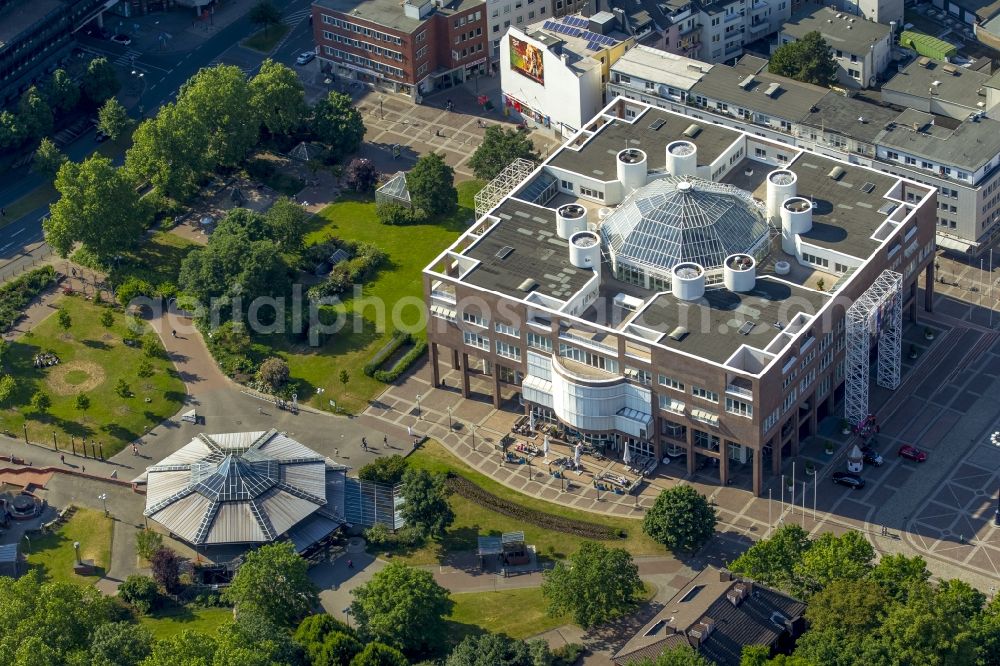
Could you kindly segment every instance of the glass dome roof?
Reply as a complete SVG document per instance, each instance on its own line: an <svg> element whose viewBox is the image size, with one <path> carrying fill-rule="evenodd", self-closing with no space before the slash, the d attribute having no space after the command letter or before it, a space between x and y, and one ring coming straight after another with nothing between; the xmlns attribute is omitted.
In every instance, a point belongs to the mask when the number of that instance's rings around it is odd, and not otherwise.
<svg viewBox="0 0 1000 666"><path fill-rule="evenodd" d="M669 176L652 182L635 191L603 222L600 231L605 248L616 264L621 259L633 265L665 273L681 262L695 262L710 270L723 267L725 257L737 253L749 253L769 231L764 210L747 192L731 186L693 178Z"/></svg>

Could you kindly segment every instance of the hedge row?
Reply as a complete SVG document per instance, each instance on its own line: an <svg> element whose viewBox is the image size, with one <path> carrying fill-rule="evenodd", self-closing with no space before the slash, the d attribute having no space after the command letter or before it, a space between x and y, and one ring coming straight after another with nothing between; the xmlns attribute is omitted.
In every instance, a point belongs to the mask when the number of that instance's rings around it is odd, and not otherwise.
<svg viewBox="0 0 1000 666"><path fill-rule="evenodd" d="M0 286L0 323L5 327L13 324L24 314L24 310L34 298L55 281L55 269L51 266L45 266L24 274Z"/></svg>
<svg viewBox="0 0 1000 666"><path fill-rule="evenodd" d="M427 344L424 340L419 340L413 345L415 346L400 359L387 371L378 370L373 374L373 378L384 383L392 383L404 372L419 358L427 351Z"/></svg>
<svg viewBox="0 0 1000 666"><path fill-rule="evenodd" d="M610 527L567 518L528 508L499 497L493 494L461 476L450 476L447 481L448 487L458 495L494 512L531 524L537 527L595 540L616 540L625 538L626 533Z"/></svg>
<svg viewBox="0 0 1000 666"><path fill-rule="evenodd" d="M389 342L373 355L369 362L364 365L363 371L366 376L373 377L385 361L397 351L402 345L412 341L412 335L396 331L393 335Z"/></svg>

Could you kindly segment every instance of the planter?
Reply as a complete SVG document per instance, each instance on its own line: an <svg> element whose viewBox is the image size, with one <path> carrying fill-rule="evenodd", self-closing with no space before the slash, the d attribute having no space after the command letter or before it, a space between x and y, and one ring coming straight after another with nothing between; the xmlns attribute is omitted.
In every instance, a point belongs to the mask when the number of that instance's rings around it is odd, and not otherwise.
<svg viewBox="0 0 1000 666"><path fill-rule="evenodd" d="M805 472L807 476L811 476L815 474L815 466L811 465L807 465L805 468Z"/></svg>
<svg viewBox="0 0 1000 666"><path fill-rule="evenodd" d="M928 328L924 330L924 338L927 340L933 340L935 337L934 331L932 329Z"/></svg>
<svg viewBox="0 0 1000 666"><path fill-rule="evenodd" d="M842 427L841 431L842 435L847 435L851 434L851 429L848 427Z"/></svg>
<svg viewBox="0 0 1000 666"><path fill-rule="evenodd" d="M825 449L825 454L829 456L833 455L835 449L831 446L827 446Z"/></svg>

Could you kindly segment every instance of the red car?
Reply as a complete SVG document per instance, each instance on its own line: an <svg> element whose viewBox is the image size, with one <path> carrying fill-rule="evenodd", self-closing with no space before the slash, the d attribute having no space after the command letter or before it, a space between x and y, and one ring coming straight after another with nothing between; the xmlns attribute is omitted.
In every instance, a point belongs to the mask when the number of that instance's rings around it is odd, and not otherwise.
<svg viewBox="0 0 1000 666"><path fill-rule="evenodd" d="M908 459L912 461L922 463L927 460L927 453L915 447L908 445L902 445L898 451L898 456Z"/></svg>

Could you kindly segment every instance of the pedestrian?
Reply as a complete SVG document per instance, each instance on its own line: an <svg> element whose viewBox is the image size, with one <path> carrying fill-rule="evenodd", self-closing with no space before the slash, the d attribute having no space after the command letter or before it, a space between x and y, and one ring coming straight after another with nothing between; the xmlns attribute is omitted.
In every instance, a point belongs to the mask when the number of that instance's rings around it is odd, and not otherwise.
<svg viewBox="0 0 1000 666"><path fill-rule="evenodd" d="M362 446L364 451L368 451L368 446L367 441L365 437L363 437L362 440Z"/></svg>
<svg viewBox="0 0 1000 666"><path fill-rule="evenodd" d="M417 447L418 443L418 439L417 437L413 437L413 444L412 444L414 451Z"/></svg>
<svg viewBox="0 0 1000 666"><path fill-rule="evenodd" d="M176 330L172 330L171 333L172 333L172 337L175 338L177 337Z"/></svg>
<svg viewBox="0 0 1000 666"><path fill-rule="evenodd" d="M349 569L353 569L354 568L353 561L354 560L350 559L348 561L348 567Z"/></svg>
<svg viewBox="0 0 1000 666"><path fill-rule="evenodd" d="M6 217L6 209L4 208L0 208L0 216Z"/></svg>
<svg viewBox="0 0 1000 666"><path fill-rule="evenodd" d="M86 470L85 465L81 465L81 471L82 473L86 473Z"/></svg>
<svg viewBox="0 0 1000 666"><path fill-rule="evenodd" d="M383 438L383 442L385 447L388 448L387 434L384 434Z"/></svg>
<svg viewBox="0 0 1000 666"><path fill-rule="evenodd" d="M413 436L413 431L411 426L407 426L408 437L412 438Z"/></svg>
<svg viewBox="0 0 1000 666"><path fill-rule="evenodd" d="M441 382L442 388L447 388L447 386L446 379L442 379Z"/></svg>
<svg viewBox="0 0 1000 666"><path fill-rule="evenodd" d="M64 464L65 464L65 458L64 454L61 454L60 457L61 463Z"/></svg>

